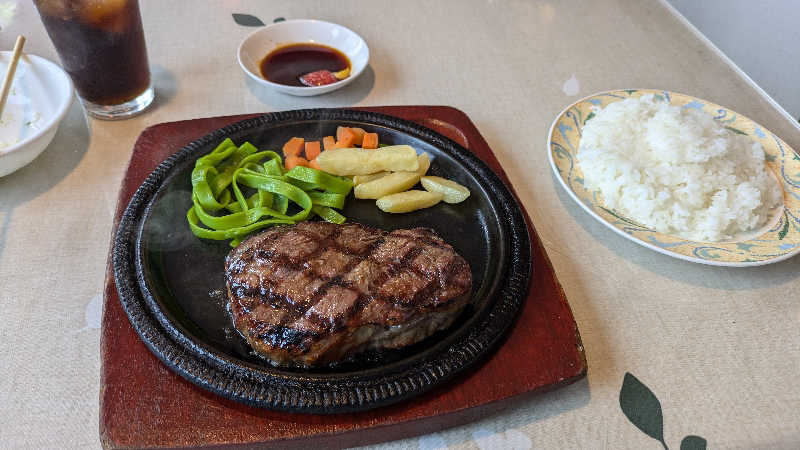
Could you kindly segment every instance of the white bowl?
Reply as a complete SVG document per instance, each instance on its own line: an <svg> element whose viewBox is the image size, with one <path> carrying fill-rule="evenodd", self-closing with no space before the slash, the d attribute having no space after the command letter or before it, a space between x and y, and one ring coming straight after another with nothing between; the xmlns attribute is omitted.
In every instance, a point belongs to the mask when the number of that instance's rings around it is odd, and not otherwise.
<svg viewBox="0 0 800 450"><path fill-rule="evenodd" d="M28 164L40 154L52 140L62 119L72 101L73 90L71 81L66 73L56 64L46 59L33 55L25 54L20 58L8 98L0 120L0 176L7 175ZM3 50L0 54L0 77L5 76L11 57L11 52Z"/></svg>
<svg viewBox="0 0 800 450"><path fill-rule="evenodd" d="M238 61L245 73L260 84L291 95L302 96L313 96L333 91L350 83L360 75L367 65L369 58L369 49L365 41L357 34L349 29L339 25L318 20L289 20L271 24L252 33L240 44L238 51ZM347 56L351 64L351 75L343 80L326 85L309 87L289 86L271 82L261 76L259 65L265 56L277 47L295 43L317 43L335 48Z"/></svg>

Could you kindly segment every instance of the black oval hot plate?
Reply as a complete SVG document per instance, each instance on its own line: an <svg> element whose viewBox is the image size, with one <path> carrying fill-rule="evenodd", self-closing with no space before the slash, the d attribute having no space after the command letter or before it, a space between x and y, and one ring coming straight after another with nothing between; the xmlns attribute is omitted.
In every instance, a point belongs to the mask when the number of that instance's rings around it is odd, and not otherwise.
<svg viewBox="0 0 800 450"><path fill-rule="evenodd" d="M293 412L330 413L360 411L394 403L421 394L473 366L494 350L514 321L526 297L530 274L530 245L526 224L519 206L499 177L469 151L434 131L405 120L370 112L336 109L311 109L268 114L225 127L194 141L161 163L138 188L122 216L115 238L113 256L114 273L120 300L136 332L161 361L188 380L217 394L255 406ZM453 179L470 188L471 196L463 203L453 205L442 203L431 208L406 214L385 214L376 207L374 201L349 198L343 213L350 221L388 230L422 226L432 228L469 262L473 277L473 303L448 330L441 331L420 343L402 350L365 355L326 369L307 370L277 369L255 355L233 326L225 304L224 259L230 249L227 243L195 238L186 221L186 212L191 204L190 173L198 157L211 151L222 140L229 137L238 145L247 140L262 149L278 149L293 135L315 140L334 133L338 125L361 127L378 133L383 144L407 144L434 157L429 173Z"/></svg>

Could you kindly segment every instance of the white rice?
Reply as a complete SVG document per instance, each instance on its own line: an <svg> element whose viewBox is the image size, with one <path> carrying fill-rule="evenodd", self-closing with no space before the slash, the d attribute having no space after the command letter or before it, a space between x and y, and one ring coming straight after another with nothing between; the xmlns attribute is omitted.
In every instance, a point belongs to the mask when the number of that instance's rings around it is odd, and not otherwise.
<svg viewBox="0 0 800 450"><path fill-rule="evenodd" d="M782 202L782 193L776 179L766 168L763 148L755 140L728 130L709 115L693 108L683 108L655 99L653 94L612 103L596 112L583 129L578 152L578 164L583 172L586 189L600 191L605 206L636 222L663 233L676 235L695 241L723 241L765 225L772 210Z"/></svg>

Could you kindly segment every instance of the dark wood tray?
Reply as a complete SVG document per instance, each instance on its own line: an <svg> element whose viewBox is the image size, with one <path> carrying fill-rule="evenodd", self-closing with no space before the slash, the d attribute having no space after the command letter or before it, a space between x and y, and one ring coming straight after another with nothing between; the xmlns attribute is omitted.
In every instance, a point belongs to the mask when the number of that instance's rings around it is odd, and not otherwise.
<svg viewBox="0 0 800 450"><path fill-rule="evenodd" d="M525 399L522 395L544 391L573 382L586 375L586 362L577 328L565 297L538 238L528 219L532 250L533 274L528 297L521 316L502 347L476 370L458 378L448 385L405 403L361 413L330 415L289 414L249 407L220 397L196 387L167 368L146 348L131 326L120 304L110 266L107 272L101 345L100 436L105 448L174 448L204 446L224 448L267 447L282 448L354 446L402 438L431 432L471 421L507 407L512 399ZM255 115L242 115L175 122L156 125L144 130L137 141L121 188L115 219L115 229L131 196L148 174L162 161L188 143L213 130ZM479 132L464 113L453 108L438 105L356 108L392 115L419 123L449 137L470 150L485 162L509 185L507 177Z"/></svg>

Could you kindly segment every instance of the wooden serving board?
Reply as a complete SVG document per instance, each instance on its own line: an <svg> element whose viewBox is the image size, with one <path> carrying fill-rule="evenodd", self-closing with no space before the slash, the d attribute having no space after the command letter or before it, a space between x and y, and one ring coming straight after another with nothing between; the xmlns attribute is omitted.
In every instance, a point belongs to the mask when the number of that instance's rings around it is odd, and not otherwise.
<svg viewBox="0 0 800 450"><path fill-rule="evenodd" d="M170 448L209 447L226 449L251 448L333 448L363 445L424 434L473 421L505 408L515 401L524 401L529 395L568 384L586 376L586 362L577 327L567 301L529 218L525 213L531 238L533 270L527 301L517 322L498 351L476 369L422 396L396 405L359 413L328 415L291 414L250 407L221 397L199 388L170 370L151 353L135 332L121 306L114 281L110 256L106 275L101 343L100 435L104 448ZM122 184L115 216L115 231L124 209L135 191L151 171L166 158L190 142L216 129L257 114L199 119L159 124L145 129L137 140ZM391 106L356 108L395 116L421 124L449 137L474 153L486 163L510 186L504 171L481 135L466 115L457 109L441 106Z"/></svg>

